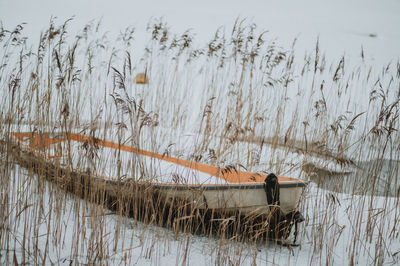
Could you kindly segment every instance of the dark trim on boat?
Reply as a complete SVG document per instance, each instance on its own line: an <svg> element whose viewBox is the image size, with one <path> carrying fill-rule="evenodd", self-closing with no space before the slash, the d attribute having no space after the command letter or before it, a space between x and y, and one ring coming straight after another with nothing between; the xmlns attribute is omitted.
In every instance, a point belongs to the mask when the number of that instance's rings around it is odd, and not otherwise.
<svg viewBox="0 0 400 266"><path fill-rule="evenodd" d="M264 183L250 184L225 184L221 185L207 184L202 185L194 184L172 184L174 183L168 184L159 183L143 182L138 182L138 184L149 185L156 189L160 189L183 190L193 189L212 190L218 190L241 189L264 189ZM305 187L308 185L309 181L301 181L303 182L281 183L279 185L280 188L288 188ZM96 177L105 181L110 184L116 184L120 182L116 180L108 180ZM121 182L128 184L132 184L131 182L123 181Z"/></svg>
<svg viewBox="0 0 400 266"><path fill-rule="evenodd" d="M264 184L250 184L218 185L201 185L179 184L173 184L169 185L165 184L153 184L154 188L167 189L173 189L180 190L193 189L214 190L219 190L240 189L264 189ZM285 183L279 184L280 189L281 188L287 188L304 187L309 183L307 182L298 182L294 183Z"/></svg>

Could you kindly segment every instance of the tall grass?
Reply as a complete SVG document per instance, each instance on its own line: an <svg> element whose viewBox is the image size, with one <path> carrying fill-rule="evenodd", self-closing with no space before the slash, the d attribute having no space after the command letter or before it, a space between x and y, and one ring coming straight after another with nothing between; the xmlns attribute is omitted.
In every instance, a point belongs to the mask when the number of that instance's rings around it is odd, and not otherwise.
<svg viewBox="0 0 400 266"><path fill-rule="evenodd" d="M335 251L343 232L347 232L343 254L347 263L356 264L366 253L367 261L374 264L398 262L398 251L392 249L399 241L399 182L400 140L399 136L400 64L392 62L380 69L374 67L361 56L357 62L348 63L346 55L330 63L323 55L317 39L315 47L301 58L296 57L295 47L283 48L265 32L245 20L237 19L232 30L218 29L213 39L203 46L197 46L191 30L175 35L163 20L153 20L148 23L149 42L141 55L137 53L134 46L135 30L130 26L114 41L102 32L100 23L89 23L75 36L68 34L70 19L59 25L52 19L48 28L41 35L35 46L23 34L23 24L10 31L0 27L1 63L0 68L1 100L0 122L1 154L1 195L0 236L2 260L27 263L114 263L116 259L127 264L135 263L136 246L141 249L140 256L160 264L161 253L169 253L172 240L158 233L150 234L147 224L168 226L175 229L177 240L176 263L187 264L192 245L192 236L178 232L191 233L194 225L157 217L151 208L165 208L162 214L172 215L161 199L149 194L137 196L145 200L135 205L116 191L111 199L100 193L93 193L70 172L53 169L52 183L45 182L49 167L23 156L28 171L16 166L12 156L16 149L10 143L10 133L20 131L68 133L79 132L91 136L93 141L82 147L84 155L75 160L70 141L61 147L70 165L77 163L90 174L104 170L97 153L96 139L114 139L120 144L127 144L159 153L220 166L257 172L267 171L314 181L325 190L312 186L300 207L306 215L306 222L301 232L303 244L310 249L308 263L333 264L337 258ZM247 225L237 226L228 219L218 223L218 227L198 230L204 234L217 231L214 250L210 251L213 263L220 264L241 263L251 257L257 262L258 237L251 243L231 247L232 241L243 239L226 232L239 232ZM133 155L125 166L119 152L111 159L117 166L117 177L121 182L128 177L137 180L155 180L157 172L139 157ZM133 214L135 227L139 235L129 236L126 215ZM279 247L272 248L262 243L267 259L278 257ZM149 76L149 84L135 84L135 75L142 72ZM184 221L197 214L184 207L177 210ZM83 192L84 201L62 191ZM116 215L111 223L108 217L110 208ZM344 220L349 221L350 227L345 229ZM137 188L136 192L149 193Z"/></svg>

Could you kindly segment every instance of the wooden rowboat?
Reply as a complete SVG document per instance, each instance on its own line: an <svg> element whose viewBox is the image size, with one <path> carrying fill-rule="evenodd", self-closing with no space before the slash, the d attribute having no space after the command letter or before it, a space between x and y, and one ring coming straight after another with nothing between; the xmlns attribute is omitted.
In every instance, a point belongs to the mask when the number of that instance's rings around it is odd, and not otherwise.
<svg viewBox="0 0 400 266"><path fill-rule="evenodd" d="M223 168L154 153L118 143L75 133L45 133L19 132L12 134L13 142L25 153L29 153L29 156L53 169L79 176L82 181L82 175L89 180L83 181L99 188L102 187L107 194L116 197L121 196L128 197L133 194L131 186L135 185L136 189L135 197L139 195L137 191L137 186L144 186L156 192L163 203L171 205L178 200L190 206L190 210L202 210L208 212L230 214L236 213L242 216L260 217L264 220L273 216L280 222L284 220L287 226L301 221L302 217L297 209L300 198L307 182L294 178L270 176L238 170L227 167ZM88 151L90 146L113 152L110 157L117 157L122 158L123 153L129 162L126 168L133 168L131 163L132 157L149 159L153 162L167 164L167 168L173 166L175 170L179 168L183 174L199 175L204 178L183 181L172 178L168 180L144 180L140 178L133 179L125 174L121 174L121 159L116 163L109 163L119 170L110 171L111 167L103 168L104 172L86 168L88 164L76 163L76 157L82 157L82 150Z"/></svg>

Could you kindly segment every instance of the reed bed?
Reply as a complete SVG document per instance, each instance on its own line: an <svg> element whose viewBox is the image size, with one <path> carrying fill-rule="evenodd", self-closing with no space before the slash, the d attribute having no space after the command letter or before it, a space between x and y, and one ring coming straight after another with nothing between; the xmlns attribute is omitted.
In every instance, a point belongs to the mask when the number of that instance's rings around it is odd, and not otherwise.
<svg viewBox="0 0 400 266"><path fill-rule="evenodd" d="M102 32L100 22L90 22L75 36L68 33L70 19L60 24L52 20L35 45L23 33L23 23L10 30L0 28L0 82L1 86L0 135L1 143L0 262L23 264L68 264L160 263L196 264L196 258L209 264L281 264L301 262L307 264L395 264L400 262L400 205L400 151L399 119L400 111L400 62L391 62L381 67L374 66L364 58L364 50L356 62L347 62L346 55L331 62L326 59L317 40L314 48L301 57L297 57L295 40L292 47L283 48L265 32L246 20L237 19L233 29L220 28L207 44L199 46L190 30L178 34L170 32L169 26L161 19L153 19L148 25L149 40L143 52L135 51L135 28L127 27L114 41ZM104 186L89 184L87 177L96 172L107 170L97 153L96 139L114 139L119 143L189 160L211 164L234 170L241 169L262 173L271 172L313 181L299 206L306 219L300 230L301 247L292 249L264 240L269 233L257 216L242 222L189 208L186 202L172 202L168 207L152 188L135 186L135 181L155 181L158 177L154 166L133 155L125 165L119 153L107 159L117 166L115 175L121 183L132 179L132 185L120 189L135 191L134 200L125 198L121 191L109 191ZM69 171L48 165L20 151L11 141L11 132L27 132L82 133L91 137L94 141L81 146L82 156L74 157L68 141L60 148L67 153L66 161L88 171L80 177ZM137 73L145 73L149 83L137 84L135 78ZM242 237L245 230L254 232L248 237Z"/></svg>

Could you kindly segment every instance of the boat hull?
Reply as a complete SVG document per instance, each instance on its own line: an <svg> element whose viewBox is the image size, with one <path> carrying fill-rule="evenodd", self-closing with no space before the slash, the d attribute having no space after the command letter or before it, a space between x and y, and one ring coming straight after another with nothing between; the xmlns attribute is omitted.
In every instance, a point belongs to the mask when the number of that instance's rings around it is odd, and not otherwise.
<svg viewBox="0 0 400 266"><path fill-rule="evenodd" d="M221 185L193 186L183 185L179 186L175 185L166 185L154 184L155 188L160 190L165 196L167 200L173 200L176 198L180 198L192 203L196 208L203 209L211 209L229 211L239 211L244 214L253 213L255 212L261 215L268 215L270 211L270 207L268 206L266 194L263 184L249 185ZM280 208L283 214L287 214L296 210L296 209L304 188L303 186L284 186L284 185L279 188L280 192Z"/></svg>
<svg viewBox="0 0 400 266"><path fill-rule="evenodd" d="M279 183L280 199L280 206L268 205L264 183L259 182L247 183L219 184L185 184L163 183L140 181L128 178L105 178L89 172L69 167L43 155L43 152L22 144L15 140L11 148L12 152L21 165L32 168L38 173L69 191L85 199L106 205L110 208L123 210L129 215L148 223L153 223L164 226L176 226L177 222L185 220L185 229L188 224L202 224L201 228L197 226L191 227L191 232L209 233L213 221L222 221L222 226L226 226L229 221L247 221L242 225L241 233L246 233L246 231L257 232L258 237L265 235L276 238L286 238L291 229L292 225L299 222L293 218L297 211L298 204L306 183L302 182L285 182ZM234 225L230 225L232 232L237 232Z"/></svg>

